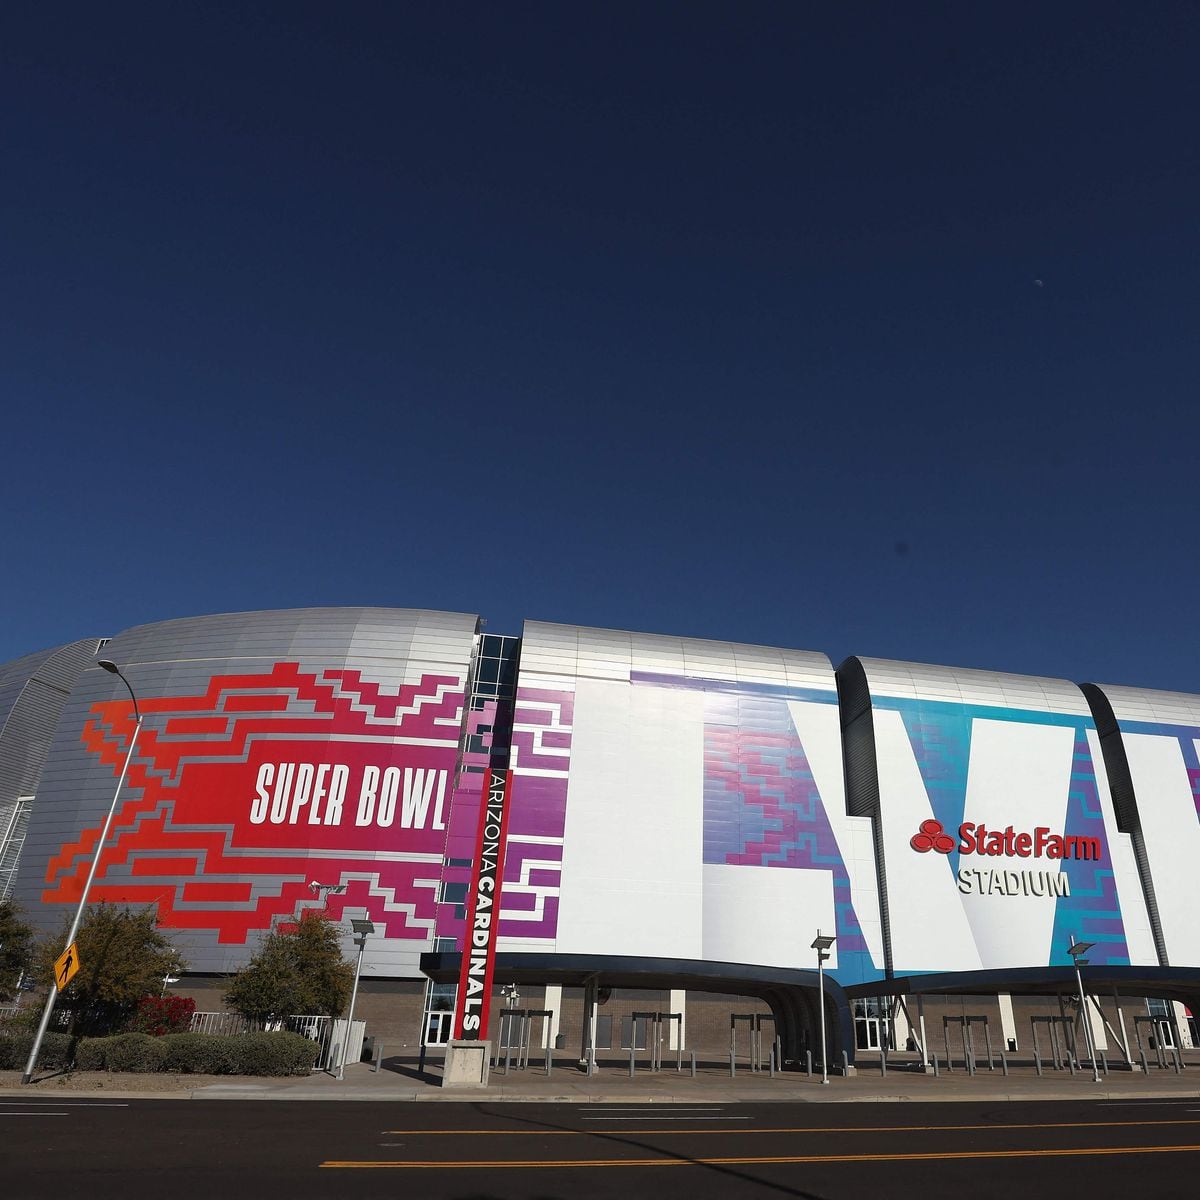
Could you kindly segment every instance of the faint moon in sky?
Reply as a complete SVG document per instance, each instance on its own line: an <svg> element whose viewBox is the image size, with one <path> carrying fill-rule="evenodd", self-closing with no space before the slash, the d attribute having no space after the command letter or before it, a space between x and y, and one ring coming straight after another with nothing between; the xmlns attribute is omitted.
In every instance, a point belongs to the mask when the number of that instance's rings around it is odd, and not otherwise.
<svg viewBox="0 0 1200 1200"><path fill-rule="evenodd" d="M1039 278L1033 280L1034 285L1040 288L1044 287L1044 282Z"/></svg>

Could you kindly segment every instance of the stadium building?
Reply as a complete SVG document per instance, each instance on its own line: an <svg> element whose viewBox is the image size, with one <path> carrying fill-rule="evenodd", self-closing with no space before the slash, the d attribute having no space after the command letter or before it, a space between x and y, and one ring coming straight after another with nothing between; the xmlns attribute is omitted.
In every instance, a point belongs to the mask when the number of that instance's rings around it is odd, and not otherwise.
<svg viewBox="0 0 1200 1200"><path fill-rule="evenodd" d="M39 927L54 930L79 898L130 744L134 749L90 899L151 906L190 968L178 991L219 1010L221 979L246 963L273 922L314 907L339 920L370 919L358 1015L397 1054L469 1030L454 994L517 987L522 1005L550 1013L541 1036L573 1051L617 1054L645 1038L649 1012L671 1013L670 1040L716 1057L756 1021L795 1063L819 1043L817 935L834 938L824 970L826 1032L834 1063L886 1045L928 1057L984 1033L998 1048L1026 1048L1041 1022L1074 1028L1084 1019L1111 1060L1135 1058L1139 1044L1191 1046L1200 996L1200 941L1191 871L1200 859L1200 697L851 657L836 668L820 653L528 622L518 637L490 634L476 615L362 607L243 613L162 622L28 656L0 668L0 885ZM1083 1005L1079 1003L1071 943L1089 942ZM112 659L137 696L141 726L123 680L96 665ZM497 1037L498 1000L482 1033Z"/></svg>

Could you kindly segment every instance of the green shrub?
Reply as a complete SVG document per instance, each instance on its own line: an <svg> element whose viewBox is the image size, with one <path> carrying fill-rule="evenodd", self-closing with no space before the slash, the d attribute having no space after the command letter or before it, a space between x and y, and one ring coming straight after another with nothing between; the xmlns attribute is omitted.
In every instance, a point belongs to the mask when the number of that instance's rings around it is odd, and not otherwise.
<svg viewBox="0 0 1200 1200"><path fill-rule="evenodd" d="M307 1074L312 1068L318 1052L317 1043L299 1035L290 1033L255 1033L226 1036L188 1033L167 1035L157 1040L163 1045L165 1054L164 1069L182 1073L249 1075L276 1075Z"/></svg>
<svg viewBox="0 0 1200 1200"><path fill-rule="evenodd" d="M75 1055L75 1069L82 1071L102 1071L107 1069L107 1051L110 1038L81 1038L77 1044Z"/></svg>
<svg viewBox="0 0 1200 1200"><path fill-rule="evenodd" d="M24 1069L35 1037L33 1031L8 1028L0 1033L0 1069ZM47 1032L43 1037L37 1069L66 1069L72 1062L72 1037L66 1033Z"/></svg>
<svg viewBox="0 0 1200 1200"><path fill-rule="evenodd" d="M236 1046L240 1075L302 1075L310 1072L315 1062L319 1048L316 1042L297 1034L285 1032L253 1033L237 1035L228 1040Z"/></svg>
<svg viewBox="0 0 1200 1200"><path fill-rule="evenodd" d="M211 1074L239 1074L237 1055L231 1044L235 1039L231 1037L196 1033L168 1034L161 1039L166 1049L165 1070L182 1073Z"/></svg>
<svg viewBox="0 0 1200 1200"><path fill-rule="evenodd" d="M105 1054L108 1069L112 1071L151 1072L163 1069L167 1052L162 1040L146 1034L130 1033L103 1039L107 1043Z"/></svg>
<svg viewBox="0 0 1200 1200"><path fill-rule="evenodd" d="M278 1032L232 1035L176 1034L159 1037L138 1033L79 1039L74 1051L74 1068L87 1071L142 1072L172 1071L181 1073L274 1076L308 1074L318 1055L318 1043L295 1033ZM0 1031L0 1068L12 1069L24 1067L34 1035ZM65 1068L72 1062L72 1039L64 1033L46 1033L39 1064L42 1069Z"/></svg>

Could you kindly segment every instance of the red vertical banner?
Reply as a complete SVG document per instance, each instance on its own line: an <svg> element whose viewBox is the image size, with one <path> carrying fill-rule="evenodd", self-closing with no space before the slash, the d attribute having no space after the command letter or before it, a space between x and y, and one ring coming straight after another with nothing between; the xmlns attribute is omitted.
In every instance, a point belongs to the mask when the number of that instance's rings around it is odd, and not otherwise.
<svg viewBox="0 0 1200 1200"><path fill-rule="evenodd" d="M463 944L462 963L455 1010L454 1035L456 1039L483 1040L487 1034L493 980L508 819L511 772L489 768L485 772L474 864Z"/></svg>

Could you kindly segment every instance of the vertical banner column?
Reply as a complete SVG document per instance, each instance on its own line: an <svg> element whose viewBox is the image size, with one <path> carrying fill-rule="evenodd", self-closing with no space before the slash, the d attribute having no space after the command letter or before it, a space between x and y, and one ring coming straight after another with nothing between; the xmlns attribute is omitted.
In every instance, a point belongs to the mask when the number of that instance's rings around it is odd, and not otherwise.
<svg viewBox="0 0 1200 1200"><path fill-rule="evenodd" d="M463 944L462 961L454 1023L455 1039L480 1040L486 1039L492 990L509 810L511 771L488 768L485 774L475 856Z"/></svg>

